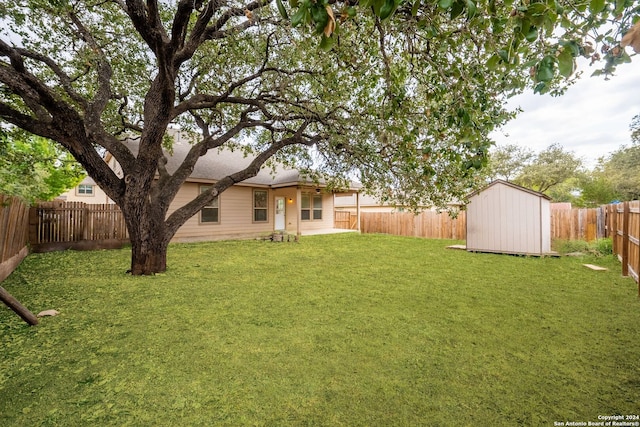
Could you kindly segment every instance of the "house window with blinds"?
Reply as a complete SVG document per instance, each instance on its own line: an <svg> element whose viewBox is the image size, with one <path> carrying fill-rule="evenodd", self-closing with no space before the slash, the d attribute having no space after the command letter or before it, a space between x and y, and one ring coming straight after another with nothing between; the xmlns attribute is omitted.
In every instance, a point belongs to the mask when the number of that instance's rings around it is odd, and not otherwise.
<svg viewBox="0 0 640 427"><path fill-rule="evenodd" d="M303 193L301 196L301 220L322 220L322 195L320 194Z"/></svg>
<svg viewBox="0 0 640 427"><path fill-rule="evenodd" d="M212 224L219 223L219 217L220 219L219 210L219 198L217 197L200 210L200 223L208 224ZM209 185L200 186L200 193L203 193L209 190L212 187Z"/></svg>
<svg viewBox="0 0 640 427"><path fill-rule="evenodd" d="M254 190L253 197L253 222L268 222L268 190Z"/></svg>

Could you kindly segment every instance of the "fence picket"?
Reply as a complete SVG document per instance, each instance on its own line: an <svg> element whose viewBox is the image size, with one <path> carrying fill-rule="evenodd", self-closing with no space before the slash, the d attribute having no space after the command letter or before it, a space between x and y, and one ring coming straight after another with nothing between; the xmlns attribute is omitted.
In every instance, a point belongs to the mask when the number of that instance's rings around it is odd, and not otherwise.
<svg viewBox="0 0 640 427"><path fill-rule="evenodd" d="M34 252L73 248L82 249L80 248L92 249L118 247L128 240L128 234L121 211L116 205L108 204L91 205L80 202L65 202L56 201L41 203L31 209L30 222L30 242Z"/></svg>
<svg viewBox="0 0 640 427"><path fill-rule="evenodd" d="M0 195L0 237L0 282L6 278L19 265L21 261L28 253L27 247L28 235L28 218L29 212L27 207L21 200L17 198Z"/></svg>

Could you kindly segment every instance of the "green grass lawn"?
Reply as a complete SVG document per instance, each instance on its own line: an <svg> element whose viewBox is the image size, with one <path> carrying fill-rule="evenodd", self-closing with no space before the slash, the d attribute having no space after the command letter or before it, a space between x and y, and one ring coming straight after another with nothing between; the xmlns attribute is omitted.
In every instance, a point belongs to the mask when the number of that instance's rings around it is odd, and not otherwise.
<svg viewBox="0 0 640 427"><path fill-rule="evenodd" d="M152 277L130 277L124 273L129 263L129 251L64 252L30 255L3 286L31 310L58 309L61 315L42 319L40 325L31 328L5 306L0 307L0 426L211 426L216 425L303 426L540 426L569 421L598 421L598 415L640 413L640 305L634 280L621 277L619 263L613 258L535 258L473 253L444 249L453 242L374 235L344 234L306 237L299 243L248 241L171 245L168 272ZM587 262L609 267L610 271L596 272L581 266Z"/></svg>

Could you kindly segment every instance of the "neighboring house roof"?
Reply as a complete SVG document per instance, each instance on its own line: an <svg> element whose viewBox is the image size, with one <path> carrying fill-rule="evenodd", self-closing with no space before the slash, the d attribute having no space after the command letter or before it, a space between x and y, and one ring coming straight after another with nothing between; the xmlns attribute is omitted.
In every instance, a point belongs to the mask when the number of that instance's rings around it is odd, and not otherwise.
<svg viewBox="0 0 640 427"><path fill-rule="evenodd" d="M467 196L468 199L496 185L504 185L536 196L544 198L551 201L551 198L545 194L514 184L510 182L499 179L497 179L492 182L486 186L479 190L474 191Z"/></svg>
<svg viewBox="0 0 640 427"><path fill-rule="evenodd" d="M97 185L93 178L87 176L77 185Z"/></svg>

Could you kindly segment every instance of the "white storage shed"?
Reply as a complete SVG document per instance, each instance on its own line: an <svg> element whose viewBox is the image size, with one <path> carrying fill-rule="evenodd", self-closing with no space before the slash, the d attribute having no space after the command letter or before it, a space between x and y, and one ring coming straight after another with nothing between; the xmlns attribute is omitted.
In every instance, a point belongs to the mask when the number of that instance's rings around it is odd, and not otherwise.
<svg viewBox="0 0 640 427"><path fill-rule="evenodd" d="M466 247L468 251L503 253L507 254L544 255L551 253L551 225L550 198L544 194L530 190L502 180L496 180L483 189L470 194L467 209Z"/></svg>

